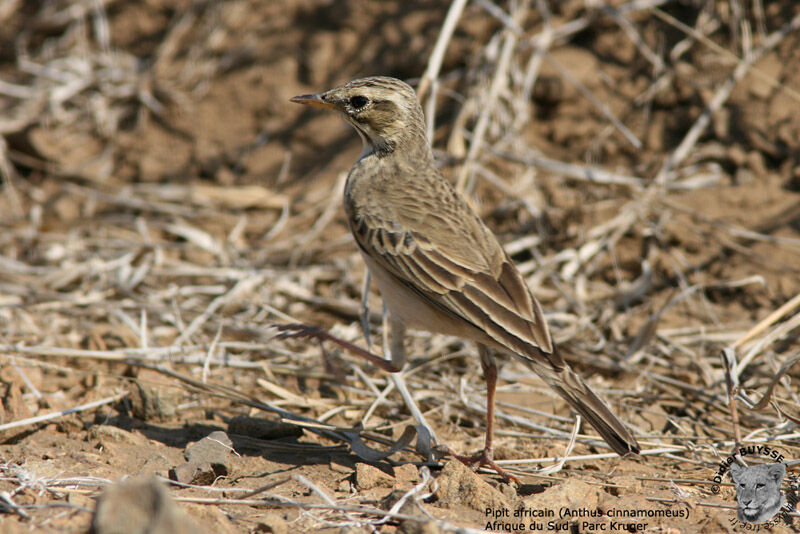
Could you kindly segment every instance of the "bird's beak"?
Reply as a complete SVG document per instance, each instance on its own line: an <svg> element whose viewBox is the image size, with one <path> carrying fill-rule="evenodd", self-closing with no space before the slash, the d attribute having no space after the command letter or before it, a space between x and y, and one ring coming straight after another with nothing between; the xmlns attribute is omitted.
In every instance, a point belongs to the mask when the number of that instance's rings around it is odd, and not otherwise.
<svg viewBox="0 0 800 534"><path fill-rule="evenodd" d="M326 101L322 98L324 94L309 94L307 95L302 95L296 96L290 99L291 102L310 106L332 109L337 109L337 106L330 102Z"/></svg>

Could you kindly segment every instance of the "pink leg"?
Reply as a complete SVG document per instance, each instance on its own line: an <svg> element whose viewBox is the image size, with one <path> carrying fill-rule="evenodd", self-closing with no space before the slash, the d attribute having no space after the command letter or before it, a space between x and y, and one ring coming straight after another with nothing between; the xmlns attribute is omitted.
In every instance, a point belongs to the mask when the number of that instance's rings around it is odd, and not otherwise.
<svg viewBox="0 0 800 534"><path fill-rule="evenodd" d="M470 456L457 454L450 447L446 447L447 453L458 460L475 469L485 465L491 467L507 482L514 481L518 485L522 485L518 479L501 468L493 459L493 443L494 421L495 397L497 377L497 367L494 359L489 350L484 345L478 345L482 366L487 387L487 424L484 448L482 452Z"/></svg>

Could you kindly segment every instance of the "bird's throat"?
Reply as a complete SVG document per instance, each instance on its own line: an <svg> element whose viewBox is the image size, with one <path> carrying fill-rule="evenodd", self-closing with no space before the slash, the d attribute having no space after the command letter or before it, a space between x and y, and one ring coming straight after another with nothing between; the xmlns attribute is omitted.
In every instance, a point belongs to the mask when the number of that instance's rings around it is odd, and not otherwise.
<svg viewBox="0 0 800 534"><path fill-rule="evenodd" d="M383 157L393 152L395 147L393 143L377 135L372 134L364 130L358 125L348 121L352 125L359 135L362 141L362 151L358 159L360 160L370 155L376 154L379 157Z"/></svg>

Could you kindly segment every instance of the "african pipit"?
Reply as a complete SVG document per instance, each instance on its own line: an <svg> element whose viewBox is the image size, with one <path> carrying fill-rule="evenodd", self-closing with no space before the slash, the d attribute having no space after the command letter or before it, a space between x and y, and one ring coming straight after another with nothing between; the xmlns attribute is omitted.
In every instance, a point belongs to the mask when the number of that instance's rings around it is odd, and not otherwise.
<svg viewBox="0 0 800 534"><path fill-rule="evenodd" d="M368 268L388 308L391 337L391 361L381 366L392 372L402 369L405 359L403 336L406 327L467 338L477 343L487 386L487 425L484 451L472 457L457 457L468 464L489 465L507 477L492 459L494 402L497 368L491 351L510 352L525 362L599 432L614 451L621 455L640 452L636 439L563 359L554 344L539 305L520 274L491 231L438 170L425 134L423 113L411 86L390 77L371 77L353 81L323 93L293 97L292 102L336 110L360 133L365 149L349 173L343 198L349 225Z"/></svg>

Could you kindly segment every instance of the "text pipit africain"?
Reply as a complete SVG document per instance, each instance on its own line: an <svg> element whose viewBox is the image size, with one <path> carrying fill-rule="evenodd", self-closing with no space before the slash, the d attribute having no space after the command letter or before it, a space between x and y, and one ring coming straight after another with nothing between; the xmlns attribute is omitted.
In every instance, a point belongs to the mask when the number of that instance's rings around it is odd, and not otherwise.
<svg viewBox="0 0 800 534"><path fill-rule="evenodd" d="M455 456L468 464L489 465L508 478L492 459L494 400L497 370L492 351L511 353L525 362L599 432L614 451L621 455L639 452L639 445L629 431L562 358L554 344L538 302L532 295L524 280L491 231L437 169L425 132L423 114L412 87L399 80L387 77L371 77L353 81L323 93L292 98L292 102L336 110L360 133L365 149L349 173L343 198L348 222L368 268L388 308L391 331L391 363L385 361L385 370L400 371L404 363L403 333L406 327L461 337L476 342L487 384L487 427L484 451L472 457Z"/></svg>

